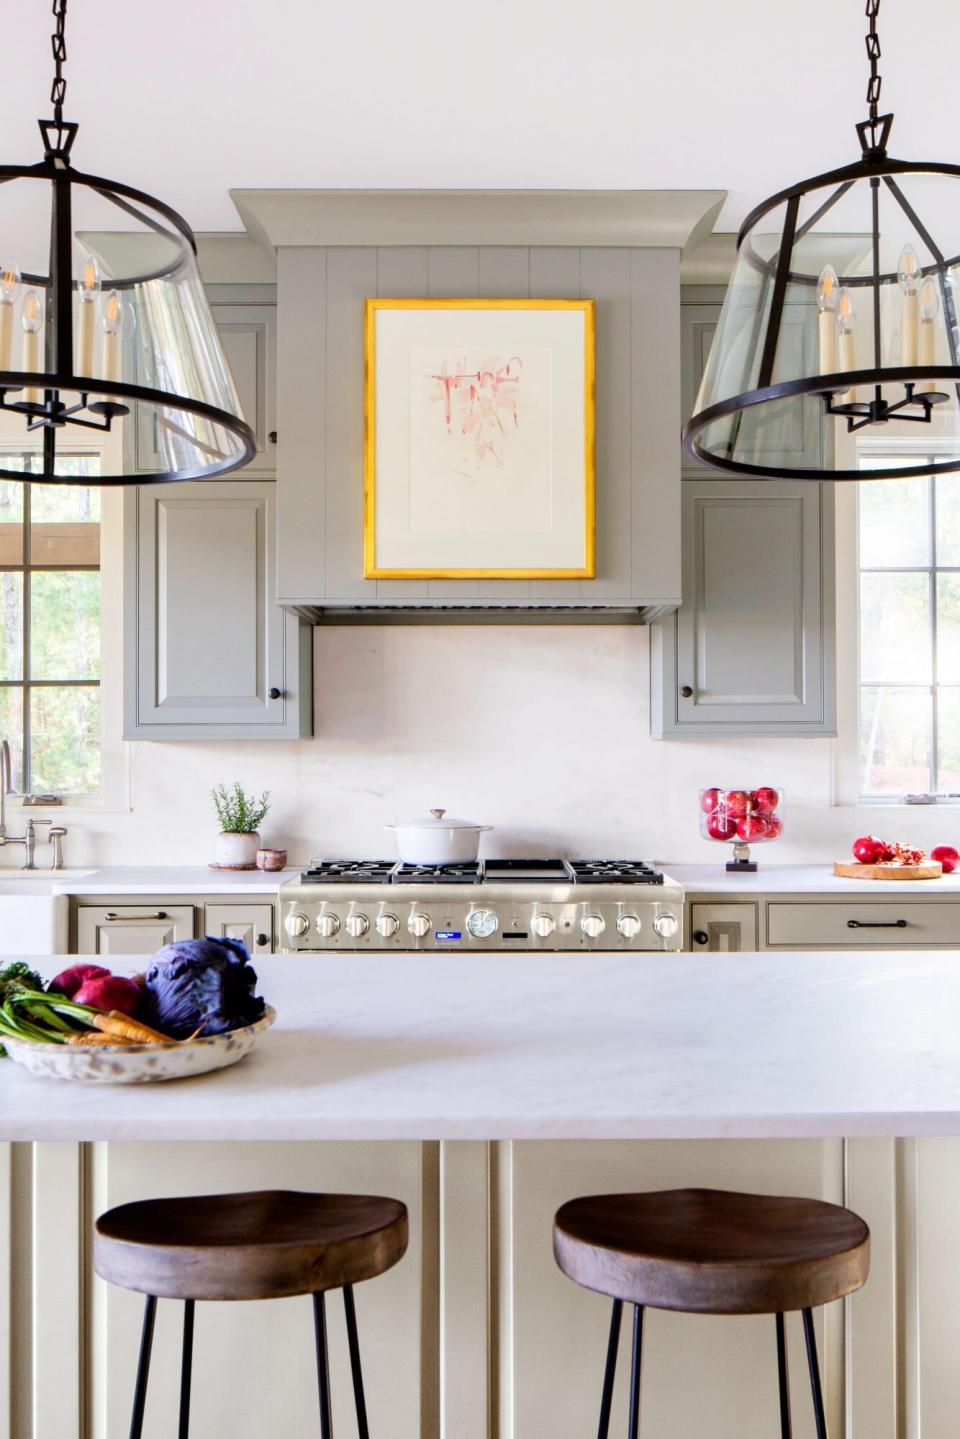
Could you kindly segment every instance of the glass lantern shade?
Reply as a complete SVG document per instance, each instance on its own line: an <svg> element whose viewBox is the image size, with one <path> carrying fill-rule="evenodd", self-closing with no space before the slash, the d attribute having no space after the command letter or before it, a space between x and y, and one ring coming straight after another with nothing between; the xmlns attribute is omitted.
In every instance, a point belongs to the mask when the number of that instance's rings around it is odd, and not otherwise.
<svg viewBox="0 0 960 1439"><path fill-rule="evenodd" d="M33 167L0 167L0 408L6 437L22 422L24 433L43 434L43 470L34 478L63 483L75 480L58 461L58 450L68 451L86 428L109 429L120 419L133 432L127 450L140 458L131 468L149 468L151 483L220 476L247 464L255 449L198 273L195 238L187 223L165 204L131 188L74 171L59 155L49 155ZM102 475L99 484L130 484L132 474ZM22 479L22 473L0 469L0 474Z"/></svg>
<svg viewBox="0 0 960 1439"><path fill-rule="evenodd" d="M960 276L960 166L899 162L873 150L856 163L788 189L753 210L739 233L736 262L692 417L682 436L687 454L718 470L746 476L852 480L901 477L960 470L960 334L957 317ZM865 446L898 451L887 467L872 462L868 477L858 463Z"/></svg>

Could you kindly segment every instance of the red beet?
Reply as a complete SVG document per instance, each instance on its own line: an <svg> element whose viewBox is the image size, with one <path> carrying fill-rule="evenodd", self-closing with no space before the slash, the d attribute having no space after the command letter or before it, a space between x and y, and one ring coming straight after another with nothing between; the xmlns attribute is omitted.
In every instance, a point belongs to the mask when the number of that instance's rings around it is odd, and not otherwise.
<svg viewBox="0 0 960 1439"><path fill-rule="evenodd" d="M114 1011L132 1016L140 1003L142 991L135 981L123 977L107 974L88 980L73 996L75 1002L105 1011Z"/></svg>
<svg viewBox="0 0 960 1439"><path fill-rule="evenodd" d="M81 963L71 966L59 974L50 982L48 989L72 999L85 984L91 981L110 977L110 971L97 965Z"/></svg>

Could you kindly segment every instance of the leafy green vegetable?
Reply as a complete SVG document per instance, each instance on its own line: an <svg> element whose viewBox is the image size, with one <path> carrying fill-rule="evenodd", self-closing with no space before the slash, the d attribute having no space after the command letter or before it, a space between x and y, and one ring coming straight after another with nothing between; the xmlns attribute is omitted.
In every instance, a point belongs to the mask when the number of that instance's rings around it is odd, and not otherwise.
<svg viewBox="0 0 960 1439"><path fill-rule="evenodd" d="M42 991L44 986L41 976L35 971L31 970L23 960L11 962L0 971L0 1004L6 999L9 993L25 988L31 990Z"/></svg>
<svg viewBox="0 0 960 1439"><path fill-rule="evenodd" d="M247 795L239 782L234 782L229 792L223 784L216 785L211 793L221 830L225 833L254 833L269 811L269 792L263 792L258 800L252 795Z"/></svg>

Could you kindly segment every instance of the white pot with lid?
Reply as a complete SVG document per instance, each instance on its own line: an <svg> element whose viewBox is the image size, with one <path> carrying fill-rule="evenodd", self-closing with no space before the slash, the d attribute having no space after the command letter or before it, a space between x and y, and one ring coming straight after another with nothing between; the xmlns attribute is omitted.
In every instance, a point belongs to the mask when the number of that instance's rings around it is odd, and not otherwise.
<svg viewBox="0 0 960 1439"><path fill-rule="evenodd" d="M447 816L445 809L432 809L429 818L404 821L386 825L387 829L393 830L398 854L402 862L417 865L443 865L475 862L478 858L480 835L494 827Z"/></svg>

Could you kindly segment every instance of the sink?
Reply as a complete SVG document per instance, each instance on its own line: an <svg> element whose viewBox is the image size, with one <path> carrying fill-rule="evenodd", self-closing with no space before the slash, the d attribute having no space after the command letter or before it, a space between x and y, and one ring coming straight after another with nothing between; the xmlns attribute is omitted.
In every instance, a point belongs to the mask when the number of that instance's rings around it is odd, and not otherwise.
<svg viewBox="0 0 960 1439"><path fill-rule="evenodd" d="M67 951L67 897L53 893L54 881L89 874L92 870L28 871L0 871L0 959L23 956L50 956Z"/></svg>

